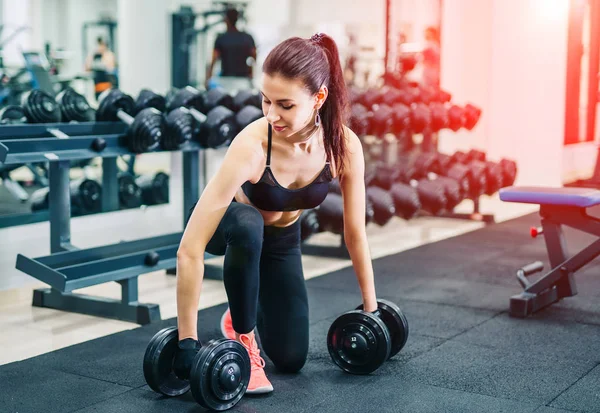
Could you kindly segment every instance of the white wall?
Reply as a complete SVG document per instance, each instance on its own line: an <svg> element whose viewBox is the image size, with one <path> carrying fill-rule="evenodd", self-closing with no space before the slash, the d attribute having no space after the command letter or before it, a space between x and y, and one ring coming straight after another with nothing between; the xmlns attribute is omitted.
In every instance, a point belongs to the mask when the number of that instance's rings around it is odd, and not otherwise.
<svg viewBox="0 0 600 413"><path fill-rule="evenodd" d="M489 136L490 118L489 106L491 89L489 80L492 72L492 12L491 1L471 0L444 0L442 12L441 33L441 86L453 95L452 101L460 105L470 102L483 108L483 114L476 128L472 131L462 130L456 133L449 133L441 132L440 137L440 150L448 153L473 147L486 148Z"/></svg>
<svg viewBox="0 0 600 413"><path fill-rule="evenodd" d="M444 133L441 137L441 148L447 152L470 147L476 147L487 151L491 160L509 156L517 161L519 169L517 184L538 185L561 185L563 180L563 147L568 13L568 0L444 0L442 23L442 87L450 91L459 103L470 101L483 108L483 119L472 133Z"/></svg>
<svg viewBox="0 0 600 413"><path fill-rule="evenodd" d="M167 3L162 0L118 0L118 21L119 65L119 88L135 97L142 88L149 88L164 95L170 88L171 45L170 36L170 23Z"/></svg>
<svg viewBox="0 0 600 413"><path fill-rule="evenodd" d="M28 28L19 32L11 41L4 46L2 50L4 65L9 66L22 66L23 60L21 50L31 48L33 36L32 33L33 29L31 11L32 9L30 0L24 0L20 1L12 0L7 0L2 2L2 18L5 25L2 34L2 41L6 40L8 37L12 37L17 29L23 26L28 26Z"/></svg>

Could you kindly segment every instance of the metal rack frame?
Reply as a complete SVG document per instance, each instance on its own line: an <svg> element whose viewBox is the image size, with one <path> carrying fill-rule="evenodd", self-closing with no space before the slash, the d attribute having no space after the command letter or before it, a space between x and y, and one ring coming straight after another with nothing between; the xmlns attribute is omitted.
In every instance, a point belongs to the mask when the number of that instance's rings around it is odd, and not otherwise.
<svg viewBox="0 0 600 413"><path fill-rule="evenodd" d="M34 290L32 305L146 324L160 320L160 310L157 304L142 304L138 302L138 276L148 272L176 268L176 255L182 232L81 250L72 244L70 226L71 210L69 188L69 175L70 161L102 157L104 170L103 177L103 206L105 211L118 210L117 156L133 154L122 146L128 128L120 122L90 123L77 124L48 124L7 126L0 129L0 165L42 162L49 162L49 196L50 248L51 254L43 257L29 258L21 254L17 255L16 268L49 285L50 288ZM179 150L183 152L183 206L184 226L190 210L200 195L200 169L199 152L203 149L195 142L188 142ZM115 300L73 293L73 290L116 280L121 286L121 300ZM218 268L207 268L207 276L221 279ZM48 131L52 128L59 129L64 134L57 138ZM159 254L158 262L154 262L148 257L154 253ZM96 146L100 138L105 144L100 147Z"/></svg>

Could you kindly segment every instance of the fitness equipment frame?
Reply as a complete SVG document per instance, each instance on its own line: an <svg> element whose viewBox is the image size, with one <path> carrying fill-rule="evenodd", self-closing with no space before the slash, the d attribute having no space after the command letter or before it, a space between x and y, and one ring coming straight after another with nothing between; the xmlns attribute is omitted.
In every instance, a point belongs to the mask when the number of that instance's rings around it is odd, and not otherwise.
<svg viewBox="0 0 600 413"><path fill-rule="evenodd" d="M99 155L90 148L95 139L114 139L126 133L127 126L119 122L111 123L86 122L69 124L65 123L38 124L6 125L0 128L0 164L8 166L29 165L31 170L36 171L32 164L40 162L49 162L49 158L43 157L38 161L41 157L35 155L35 147L41 151L54 145L53 140L57 139L53 133L69 138L76 138L81 146L80 154L70 159L90 159ZM108 212L118 210L118 195L115 191L117 179L112 174L117 173L116 158L104 158L103 163L103 199L102 212ZM22 225L46 221L50 219L49 211L38 211L0 216L0 228ZM47 179L41 176L36 179Z"/></svg>
<svg viewBox="0 0 600 413"><path fill-rule="evenodd" d="M517 279L525 290L521 293L510 298L510 316L524 318L564 298L577 295L574 273L600 255L600 239L595 241L574 255L569 255L562 227L566 226L600 237L600 219L588 214L586 209L600 204L600 191L584 188L508 187L500 190L501 201L540 204L542 231L532 231L532 236L543 233L548 254L551 270L534 282L530 282L527 277L543 270L543 263L539 261L526 265L517 271Z"/></svg>

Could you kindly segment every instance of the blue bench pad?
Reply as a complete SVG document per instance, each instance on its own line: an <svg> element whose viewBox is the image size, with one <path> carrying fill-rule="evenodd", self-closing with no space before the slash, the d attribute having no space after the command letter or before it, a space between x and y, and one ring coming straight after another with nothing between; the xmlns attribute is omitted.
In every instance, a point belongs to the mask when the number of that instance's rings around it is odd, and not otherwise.
<svg viewBox="0 0 600 413"><path fill-rule="evenodd" d="M528 186L513 186L504 188L499 191L501 201L512 202L527 203L545 205L554 205L571 206L585 208L600 204L600 190L585 188L546 187Z"/></svg>

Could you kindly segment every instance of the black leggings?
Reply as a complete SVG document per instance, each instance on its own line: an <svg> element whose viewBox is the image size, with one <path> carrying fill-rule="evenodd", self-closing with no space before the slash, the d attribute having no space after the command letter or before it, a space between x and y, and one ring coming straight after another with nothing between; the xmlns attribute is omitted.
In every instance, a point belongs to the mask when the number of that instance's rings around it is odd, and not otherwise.
<svg viewBox="0 0 600 413"><path fill-rule="evenodd" d="M248 333L257 327L263 350L279 370L286 372L297 372L304 366L307 357L309 338L308 329L308 300L301 260L300 239L300 221L284 228L265 226L263 218L259 211L253 207L242 203L232 202L205 250L214 255L225 255L223 275L224 283L228 298L234 330L241 334Z"/></svg>

